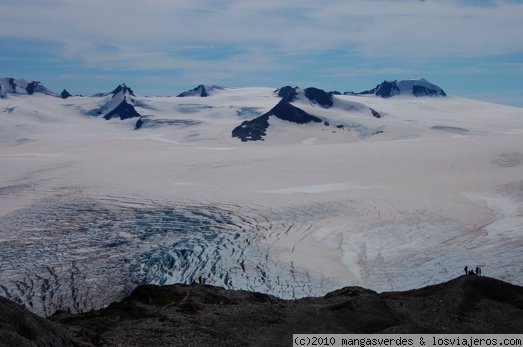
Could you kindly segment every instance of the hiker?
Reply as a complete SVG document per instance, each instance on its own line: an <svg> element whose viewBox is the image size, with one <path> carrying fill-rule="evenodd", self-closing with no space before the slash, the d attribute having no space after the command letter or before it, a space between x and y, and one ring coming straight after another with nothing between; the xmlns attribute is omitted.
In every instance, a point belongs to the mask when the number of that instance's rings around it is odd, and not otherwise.
<svg viewBox="0 0 523 347"><path fill-rule="evenodd" d="M481 269L478 265L475 270L475 272L477 276L481 276Z"/></svg>
<svg viewBox="0 0 523 347"><path fill-rule="evenodd" d="M470 269L468 273L470 275L475 276L476 275L474 271L475 270Z"/></svg>
<svg viewBox="0 0 523 347"><path fill-rule="evenodd" d="M469 274L468 273L468 266L466 266L464 267L465 275Z"/></svg>

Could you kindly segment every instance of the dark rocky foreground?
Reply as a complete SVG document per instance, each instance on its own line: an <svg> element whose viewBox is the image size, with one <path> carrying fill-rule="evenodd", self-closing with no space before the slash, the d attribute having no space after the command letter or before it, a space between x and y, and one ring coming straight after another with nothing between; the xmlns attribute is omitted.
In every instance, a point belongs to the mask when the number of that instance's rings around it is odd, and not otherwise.
<svg viewBox="0 0 523 347"><path fill-rule="evenodd" d="M118 345L123 346L177 346L235 345L290 346L292 333L521 333L523 329L523 287L512 285L489 277L462 276L448 282L419 289L401 292L378 293L358 287L347 287L318 298L307 298L287 301L263 294L243 291L231 291L207 285L140 286L128 297L101 310L78 314L58 313L48 320L32 314L6 299L0 298L0 345L19 346L41 345L62 346Z"/></svg>

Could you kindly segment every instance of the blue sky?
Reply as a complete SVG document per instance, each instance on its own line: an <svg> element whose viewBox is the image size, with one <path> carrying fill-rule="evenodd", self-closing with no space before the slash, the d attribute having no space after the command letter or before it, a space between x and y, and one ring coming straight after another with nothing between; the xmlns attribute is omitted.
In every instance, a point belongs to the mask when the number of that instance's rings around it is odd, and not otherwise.
<svg viewBox="0 0 523 347"><path fill-rule="evenodd" d="M26 0L8 1L0 0L0 76L40 80L50 88L58 92L65 88L76 94L90 94L111 89L123 81L141 95L175 95L198 84L217 84L234 87L298 85L303 87L314 86L328 90L359 91L371 88L383 80L423 77L443 88L447 93L519 106L523 106L523 1L481 0L286 0L177 0L127 1L115 0Z"/></svg>

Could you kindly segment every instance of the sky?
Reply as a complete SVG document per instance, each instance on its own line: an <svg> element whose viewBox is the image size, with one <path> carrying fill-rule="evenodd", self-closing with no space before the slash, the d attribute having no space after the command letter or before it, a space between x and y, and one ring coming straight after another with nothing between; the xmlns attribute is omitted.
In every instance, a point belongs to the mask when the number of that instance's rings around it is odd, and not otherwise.
<svg viewBox="0 0 523 347"><path fill-rule="evenodd" d="M58 93L65 88L73 94L87 95L111 90L123 81L139 95L176 95L199 84L216 84L231 87L264 86L277 88L286 85L321 88L330 91L360 91L370 89L382 81L422 77L438 85L450 94L523 107L523 0L278 0L88 0L0 0L0 76L37 80Z"/></svg>

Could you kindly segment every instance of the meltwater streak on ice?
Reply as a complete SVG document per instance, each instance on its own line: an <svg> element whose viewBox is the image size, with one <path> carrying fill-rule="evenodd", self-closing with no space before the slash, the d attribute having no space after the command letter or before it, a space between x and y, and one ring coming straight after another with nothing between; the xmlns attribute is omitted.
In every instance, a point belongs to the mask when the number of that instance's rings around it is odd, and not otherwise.
<svg viewBox="0 0 523 347"><path fill-rule="evenodd" d="M321 291L322 280L311 278L307 272L271 260L256 240L262 234L258 227L266 222L251 212L241 211L242 207L230 205L217 206L163 205L150 202L105 198L97 201L86 199L64 199L43 201L24 210L9 214L0 219L0 228L4 235L14 236L0 241L0 294L23 305L37 314L48 316L57 310L76 312L102 307L126 295L139 284L148 283L164 284L173 283L190 283L201 279L207 283L231 288L257 290L285 297L305 296ZM332 283L329 288L337 287Z"/></svg>

